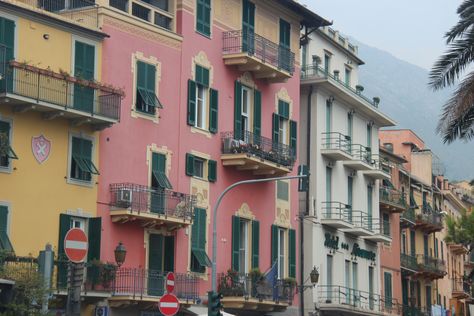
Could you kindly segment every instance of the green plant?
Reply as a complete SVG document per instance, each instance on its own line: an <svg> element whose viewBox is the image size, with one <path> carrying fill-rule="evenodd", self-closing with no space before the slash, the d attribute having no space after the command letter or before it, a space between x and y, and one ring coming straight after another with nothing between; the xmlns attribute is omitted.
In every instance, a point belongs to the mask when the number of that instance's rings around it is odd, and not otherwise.
<svg viewBox="0 0 474 316"><path fill-rule="evenodd" d="M263 275L259 268L254 268L250 270L249 275L252 281L258 281L262 279Z"/></svg>
<svg viewBox="0 0 474 316"><path fill-rule="evenodd" d="M105 263L99 260L91 261L87 271L88 275L88 280L92 285L93 287L100 284L104 287L108 287L115 278L115 273L117 268L115 264L109 263L107 262Z"/></svg>
<svg viewBox="0 0 474 316"><path fill-rule="evenodd" d="M286 277L288 278L284 278L284 281L283 279L284 284L289 286L293 287L297 285L297 283L296 279L291 277Z"/></svg>

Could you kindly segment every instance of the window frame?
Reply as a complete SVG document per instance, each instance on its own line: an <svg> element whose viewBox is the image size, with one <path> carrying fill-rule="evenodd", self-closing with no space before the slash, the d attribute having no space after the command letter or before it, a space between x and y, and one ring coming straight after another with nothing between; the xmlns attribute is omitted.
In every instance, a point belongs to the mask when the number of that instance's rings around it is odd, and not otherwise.
<svg viewBox="0 0 474 316"><path fill-rule="evenodd" d="M198 156L194 156L193 169L193 177L195 177L201 179L205 179L206 171L205 165L207 160ZM201 165L200 169L202 173L201 175L196 174L196 164L198 163L202 164Z"/></svg>
<svg viewBox="0 0 474 316"><path fill-rule="evenodd" d="M278 251L277 255L278 265L278 270L277 275L279 279L283 279L287 276L285 266L285 262L286 262L288 258L286 250L287 250L286 243L286 237L288 230L284 228L280 227L278 227L278 245L277 249Z"/></svg>
<svg viewBox="0 0 474 316"><path fill-rule="evenodd" d="M253 132L253 127L252 123L253 119L253 106L252 106L254 94L254 90L244 85L242 85L241 94L241 116L242 132L242 136L245 137L245 132ZM246 104L247 108L247 112L244 112L244 104ZM244 98L245 94L248 97Z"/></svg>
<svg viewBox="0 0 474 316"><path fill-rule="evenodd" d="M251 248L249 244L251 237L251 229L250 227L251 221L247 220L246 218L240 217L239 226L239 235L241 239L239 241L239 265L240 273L249 273L251 265ZM245 265L242 267L242 263Z"/></svg>
<svg viewBox="0 0 474 316"><path fill-rule="evenodd" d="M0 165L0 173L11 173L13 169L12 164L12 160L17 159L19 159L18 158L12 147L13 139L13 119L8 118L0 117L0 121L9 124L9 132L7 136L8 136L9 147L10 147L12 152L16 158L12 158L8 156L7 157L8 165L6 166Z"/></svg>
<svg viewBox="0 0 474 316"><path fill-rule="evenodd" d="M72 143L73 137L87 140L91 141L92 145L91 152L91 157L90 159L93 164L94 160L96 151L96 141L94 136L87 135L80 133L69 133L68 155L67 178L67 183L71 184L84 186L91 187L94 185L94 174L91 173L91 177L90 181L82 180L71 177L72 164L73 158L72 151L73 145ZM97 167L96 168L98 171Z"/></svg>
<svg viewBox="0 0 474 316"><path fill-rule="evenodd" d="M194 127L202 130L209 131L208 120L207 113L208 115L209 109L209 87L206 87L201 84L196 82L196 88L195 111L196 114ZM199 111L199 103L200 99L202 106L201 111ZM198 119L199 115L201 115L201 123ZM200 92L202 92L202 98L200 98Z"/></svg>

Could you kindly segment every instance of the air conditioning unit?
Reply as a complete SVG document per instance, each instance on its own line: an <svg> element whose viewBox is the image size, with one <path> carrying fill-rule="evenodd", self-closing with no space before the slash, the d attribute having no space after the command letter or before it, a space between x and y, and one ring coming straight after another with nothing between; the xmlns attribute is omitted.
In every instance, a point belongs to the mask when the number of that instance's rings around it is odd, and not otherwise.
<svg viewBox="0 0 474 316"><path fill-rule="evenodd" d="M97 316L108 316L108 307L106 306L97 306L95 310L95 311L94 315Z"/></svg>
<svg viewBox="0 0 474 316"><path fill-rule="evenodd" d="M118 201L119 206L128 208L129 207L131 206L132 198L132 190L128 189L122 189L118 191L117 203Z"/></svg>

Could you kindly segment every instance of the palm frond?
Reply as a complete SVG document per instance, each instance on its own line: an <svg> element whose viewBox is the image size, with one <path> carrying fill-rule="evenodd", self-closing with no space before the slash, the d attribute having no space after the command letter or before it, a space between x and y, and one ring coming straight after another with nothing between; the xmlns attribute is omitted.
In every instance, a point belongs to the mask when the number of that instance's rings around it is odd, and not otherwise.
<svg viewBox="0 0 474 316"><path fill-rule="evenodd" d="M454 93L452 97L443 107L439 122L437 128L437 132L441 134L445 143L450 143L457 139L469 140L474 137L474 72L468 75L460 84Z"/></svg>
<svg viewBox="0 0 474 316"><path fill-rule="evenodd" d="M466 0L457 8L457 14L459 15L460 19L457 24L450 29L445 35L447 45L453 41L453 40L462 36L471 28L473 24L474 10L474 0Z"/></svg>
<svg viewBox="0 0 474 316"><path fill-rule="evenodd" d="M430 80L429 85L435 90L437 90L453 84L458 79L460 75L474 59L474 30L472 29L461 38L454 40L450 45L447 52L436 62L432 68L429 76Z"/></svg>
<svg viewBox="0 0 474 316"><path fill-rule="evenodd" d="M471 11L470 10L474 5L474 1L472 0L465 0L464 2L460 4L456 12L459 16L464 17L468 16Z"/></svg>

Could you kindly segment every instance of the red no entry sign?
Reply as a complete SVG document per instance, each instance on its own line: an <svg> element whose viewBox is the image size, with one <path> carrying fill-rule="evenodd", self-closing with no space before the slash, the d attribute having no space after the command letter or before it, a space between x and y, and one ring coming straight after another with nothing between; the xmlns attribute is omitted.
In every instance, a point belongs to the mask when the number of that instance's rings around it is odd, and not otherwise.
<svg viewBox="0 0 474 316"><path fill-rule="evenodd" d="M67 232L64 241L64 247L65 253L68 259L74 263L78 263L83 262L87 253L88 247L88 240L86 235L84 231L78 228L73 228Z"/></svg>
<svg viewBox="0 0 474 316"><path fill-rule="evenodd" d="M161 297L161 298L159 302L159 309L162 314L166 316L172 316L176 314L179 310L180 305L178 300L176 296L172 294L166 294Z"/></svg>
<svg viewBox="0 0 474 316"><path fill-rule="evenodd" d="M175 277L174 273L170 272L169 272L166 277L166 289L168 293L172 293L174 289L175 285Z"/></svg>

